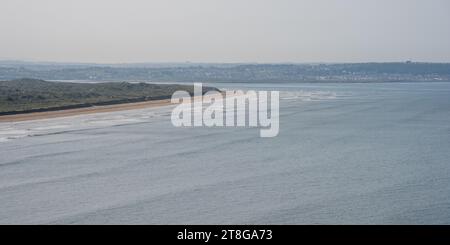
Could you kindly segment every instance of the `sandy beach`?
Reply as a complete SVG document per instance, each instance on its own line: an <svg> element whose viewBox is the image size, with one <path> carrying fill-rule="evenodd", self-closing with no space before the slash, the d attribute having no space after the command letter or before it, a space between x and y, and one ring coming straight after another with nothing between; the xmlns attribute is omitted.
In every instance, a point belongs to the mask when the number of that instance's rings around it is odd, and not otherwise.
<svg viewBox="0 0 450 245"><path fill-rule="evenodd" d="M170 99L163 100L155 100L142 102L130 103L111 105L99 106L95 106L84 108L71 109L55 111L39 112L0 116L0 122L15 122L32 120L43 119L72 116L84 114L91 114L96 113L118 111L138 109L171 105Z"/></svg>
<svg viewBox="0 0 450 245"><path fill-rule="evenodd" d="M129 110L150 108L155 107L167 106L172 105L177 103L171 103L171 99L166 99L162 100L155 100L140 102L119 104L100 106L85 107L83 108L69 109L54 111L36 112L11 115L6 115L0 116L0 122L16 122L25 121L63 117L73 116L85 114L90 114L107 112L122 111ZM196 101L202 97L193 97L193 101ZM222 96L225 96L225 92L221 92Z"/></svg>

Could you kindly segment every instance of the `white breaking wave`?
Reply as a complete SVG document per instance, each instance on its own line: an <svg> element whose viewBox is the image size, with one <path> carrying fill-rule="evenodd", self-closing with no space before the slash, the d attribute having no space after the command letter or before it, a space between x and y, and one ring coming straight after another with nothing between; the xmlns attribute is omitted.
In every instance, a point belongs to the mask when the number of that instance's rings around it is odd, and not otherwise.
<svg viewBox="0 0 450 245"><path fill-rule="evenodd" d="M152 108L138 109L90 114L84 114L73 116L61 117L18 122L10 122L0 123L0 143L9 141L15 139L34 136L49 134L67 131L106 127L144 122L147 122L159 117L167 116L170 111L171 105L157 108Z"/></svg>

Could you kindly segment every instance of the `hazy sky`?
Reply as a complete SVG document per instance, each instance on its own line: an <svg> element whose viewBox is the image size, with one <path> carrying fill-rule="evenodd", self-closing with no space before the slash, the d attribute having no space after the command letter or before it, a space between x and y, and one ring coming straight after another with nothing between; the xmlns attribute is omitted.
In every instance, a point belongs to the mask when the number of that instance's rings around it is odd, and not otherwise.
<svg viewBox="0 0 450 245"><path fill-rule="evenodd" d="M103 62L113 63L122 62L334 62L385 61L402 61L406 60L444 62L450 62L450 0L445 0L0 0L0 59L18 59L56 61Z"/></svg>

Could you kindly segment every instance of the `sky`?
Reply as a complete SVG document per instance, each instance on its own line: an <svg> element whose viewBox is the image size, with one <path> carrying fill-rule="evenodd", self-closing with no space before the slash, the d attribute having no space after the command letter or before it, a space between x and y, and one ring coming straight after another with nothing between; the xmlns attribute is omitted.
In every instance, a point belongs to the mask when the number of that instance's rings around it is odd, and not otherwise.
<svg viewBox="0 0 450 245"><path fill-rule="evenodd" d="M157 62L216 62L223 63L246 62L271 63L296 62L379 62L402 61L450 62L450 1L446 0L75 0L0 0L0 59L40 61L112 63Z"/></svg>

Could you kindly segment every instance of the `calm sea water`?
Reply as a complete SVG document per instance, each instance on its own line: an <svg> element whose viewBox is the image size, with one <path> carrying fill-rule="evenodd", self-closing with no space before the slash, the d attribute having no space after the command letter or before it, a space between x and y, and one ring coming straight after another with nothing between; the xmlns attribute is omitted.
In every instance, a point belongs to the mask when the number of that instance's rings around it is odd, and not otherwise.
<svg viewBox="0 0 450 245"><path fill-rule="evenodd" d="M0 224L188 224L450 224L450 83L310 84L212 84L222 88L237 88L281 91L280 120L280 134L274 138L259 138L259 128L174 128L170 122L170 107L16 123L0 123Z"/></svg>

